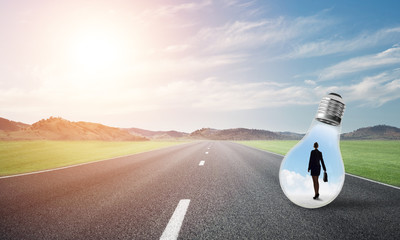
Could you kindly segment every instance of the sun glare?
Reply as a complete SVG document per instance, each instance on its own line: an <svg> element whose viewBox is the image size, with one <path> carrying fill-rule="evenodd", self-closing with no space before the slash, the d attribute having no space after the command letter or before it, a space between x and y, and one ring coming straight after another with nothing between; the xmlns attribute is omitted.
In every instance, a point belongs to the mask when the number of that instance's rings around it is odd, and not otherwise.
<svg viewBox="0 0 400 240"><path fill-rule="evenodd" d="M73 60L76 65L87 72L108 71L112 71L116 66L121 59L121 42L116 34L110 31L102 30L95 30L97 31L90 30L92 31L87 31L76 36L73 46Z"/></svg>

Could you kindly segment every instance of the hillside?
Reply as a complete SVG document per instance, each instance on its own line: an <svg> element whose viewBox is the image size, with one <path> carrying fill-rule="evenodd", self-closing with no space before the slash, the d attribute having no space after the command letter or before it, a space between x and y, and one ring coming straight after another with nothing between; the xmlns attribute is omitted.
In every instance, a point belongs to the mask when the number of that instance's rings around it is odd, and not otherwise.
<svg viewBox="0 0 400 240"><path fill-rule="evenodd" d="M240 128L228 129L220 130L208 128L203 128L190 134L190 137L196 139L200 139L223 140L282 140L297 139L301 139L302 135L298 134L290 133L285 133L273 132L265 130L252 129Z"/></svg>
<svg viewBox="0 0 400 240"><path fill-rule="evenodd" d="M273 132L265 130L251 129L240 128L220 130L208 128L203 128L192 132L189 136L193 139L200 139L223 140L300 140L305 135L291 132ZM361 128L349 133L345 133L341 135L341 140L400 140L400 129L396 127L389 126L383 125L378 125L376 126Z"/></svg>
<svg viewBox="0 0 400 240"><path fill-rule="evenodd" d="M20 122L18 122L13 121L3 118L0 117L0 130L7 131L15 131L20 130L22 129L30 126L29 124L25 124Z"/></svg>
<svg viewBox="0 0 400 240"><path fill-rule="evenodd" d="M152 139L155 140L187 140L191 139L196 140L275 140L299 140L305 135L291 132L274 132L265 130L241 128L225 129L221 130L209 128L202 128L191 133L187 133L175 131L153 131L136 128L123 128L123 129L111 127L96 123L84 122L72 122L61 118L49 117L51 118L41 120L31 125L19 122L11 121L4 118L0 118L0 140L93 140L116 141L140 141ZM341 140L400 140L400 129L396 127L381 125L376 126L360 128L352 132L341 134Z"/></svg>
<svg viewBox="0 0 400 240"><path fill-rule="evenodd" d="M9 131L0 133L0 139L3 140L93 140L116 141L142 141L147 139L143 137L130 134L129 133L118 128L110 127L95 123L83 122L73 122L60 118L49 117L51 118L41 120L25 128L14 131Z"/></svg>
<svg viewBox="0 0 400 240"><path fill-rule="evenodd" d="M174 130L168 131L152 131L143 129L135 128L124 128L126 129L121 129L127 131L131 134L140 136L145 137L151 139L155 139L159 140L164 139L179 139L186 138L189 134L187 133L175 131Z"/></svg>
<svg viewBox="0 0 400 240"><path fill-rule="evenodd" d="M279 140L297 140L301 139L305 135L289 132L273 132L265 130L251 129L242 128L226 129L221 130L209 128L203 128L195 131L191 133L187 133L175 131L153 131L135 128L122 129L132 134L142 136L151 139L183 139L206 140Z"/></svg>
<svg viewBox="0 0 400 240"><path fill-rule="evenodd" d="M276 132L282 136L282 139L287 140L301 140L304 136L306 134L302 134L290 132Z"/></svg>
<svg viewBox="0 0 400 240"><path fill-rule="evenodd" d="M354 131L349 133L345 133L341 135L341 139L346 140L400 140L400 128L384 125L378 125L376 126L360 128Z"/></svg>

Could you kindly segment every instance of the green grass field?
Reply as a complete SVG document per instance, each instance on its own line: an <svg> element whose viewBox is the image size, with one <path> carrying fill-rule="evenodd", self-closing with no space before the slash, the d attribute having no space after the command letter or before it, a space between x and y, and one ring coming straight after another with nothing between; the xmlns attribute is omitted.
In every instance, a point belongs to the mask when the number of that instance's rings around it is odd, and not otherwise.
<svg viewBox="0 0 400 240"><path fill-rule="evenodd" d="M60 167L70 165L99 160L153 150L159 148L170 146L182 143L183 142L161 142L157 141L135 142L115 142L93 141L0 141L0 176L29 172ZM341 150L346 172L400 187L400 141L341 141ZM298 142L296 141L241 141L242 144L284 155Z"/></svg>
<svg viewBox="0 0 400 240"><path fill-rule="evenodd" d="M400 141L341 141L341 150L346 172L352 174L396 186L400 186ZM285 155L298 141L240 141L239 143L261 149Z"/></svg>
<svg viewBox="0 0 400 240"><path fill-rule="evenodd" d="M110 158L120 156L138 153L174 145L184 143L179 141L162 142L156 141L134 142L117 142L95 141L0 141L0 176L16 174L54 168Z"/></svg>

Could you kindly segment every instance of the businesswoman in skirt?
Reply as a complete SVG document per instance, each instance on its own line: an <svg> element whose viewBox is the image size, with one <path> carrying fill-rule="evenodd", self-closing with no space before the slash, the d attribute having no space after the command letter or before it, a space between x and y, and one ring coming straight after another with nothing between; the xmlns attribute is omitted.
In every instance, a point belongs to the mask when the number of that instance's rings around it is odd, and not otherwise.
<svg viewBox="0 0 400 240"><path fill-rule="evenodd" d="M313 182L314 187L315 195L312 199L317 199L319 196L319 185L318 178L320 174L321 167L320 163L321 161L323 169L326 173L326 168L323 159L322 154L318 149L318 143L316 142L315 141L314 146L315 149L311 151L308 169L309 173L311 170L311 174Z"/></svg>

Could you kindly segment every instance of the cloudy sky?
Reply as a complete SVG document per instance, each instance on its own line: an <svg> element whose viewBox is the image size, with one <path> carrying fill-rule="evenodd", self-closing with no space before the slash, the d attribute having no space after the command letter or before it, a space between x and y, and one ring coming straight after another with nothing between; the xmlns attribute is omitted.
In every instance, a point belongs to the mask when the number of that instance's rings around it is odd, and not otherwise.
<svg viewBox="0 0 400 240"><path fill-rule="evenodd" d="M347 105L343 120L343 133L362 127L383 124L400 127L400 32L399 1L262 1L209 0L187 1L154 0L144 1L119 0L111 1L55 1L51 0L23 1L0 1L0 117L30 123L52 116L59 116L72 121L90 121L118 127L136 127L154 130L177 130L190 132L202 127L223 128L243 127L282 131L306 132L314 116L321 97L331 92L340 93Z"/></svg>

